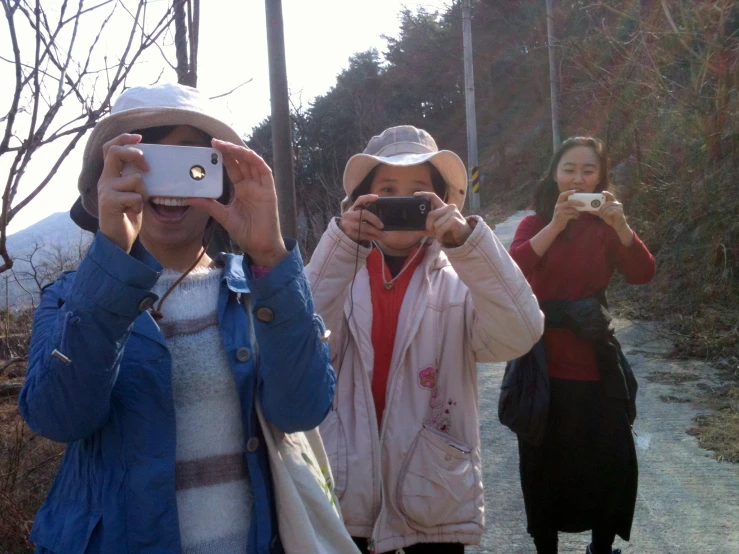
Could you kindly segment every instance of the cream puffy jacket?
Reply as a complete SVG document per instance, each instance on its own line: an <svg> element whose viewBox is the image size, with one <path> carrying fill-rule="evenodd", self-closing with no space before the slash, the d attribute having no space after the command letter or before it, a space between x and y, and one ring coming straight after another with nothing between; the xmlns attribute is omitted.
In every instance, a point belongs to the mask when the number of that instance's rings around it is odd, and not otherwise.
<svg viewBox="0 0 739 554"><path fill-rule="evenodd" d="M307 268L316 309L332 332L330 338L332 361L338 377L334 408L319 428L329 458L345 524L351 536L369 537L375 553L390 551L421 542L458 542L477 545L484 528L484 513L476 363L510 360L526 353L543 333L543 316L525 277L488 226L478 217L468 219L475 228L463 246L443 250L437 242L431 243L410 282L401 309L388 380L382 428L378 429L371 389L374 356L371 338L373 316L368 273L364 264L371 249L359 246L342 232L334 219L324 234ZM352 285L355 267L359 269Z"/></svg>

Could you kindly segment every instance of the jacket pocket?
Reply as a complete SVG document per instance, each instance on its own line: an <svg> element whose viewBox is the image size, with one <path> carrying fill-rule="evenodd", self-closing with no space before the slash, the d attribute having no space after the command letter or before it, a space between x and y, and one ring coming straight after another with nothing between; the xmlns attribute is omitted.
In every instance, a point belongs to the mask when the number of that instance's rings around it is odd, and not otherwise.
<svg viewBox="0 0 739 554"><path fill-rule="evenodd" d="M29 539L37 545L57 554L85 554L92 534L94 530L101 520L101 514L93 513L70 504L61 506L54 502L47 501L39 510Z"/></svg>
<svg viewBox="0 0 739 554"><path fill-rule="evenodd" d="M347 461L347 445L345 432L337 411L331 410L324 421L319 428L320 433L329 461L334 482L334 492L340 501L346 489L348 466Z"/></svg>
<svg viewBox="0 0 739 554"><path fill-rule="evenodd" d="M482 496L479 482L481 474L475 469L470 448L446 435L425 426L416 437L399 476L396 499L401 512L408 520L409 526L422 530L437 526L467 523L480 523L482 518Z"/></svg>

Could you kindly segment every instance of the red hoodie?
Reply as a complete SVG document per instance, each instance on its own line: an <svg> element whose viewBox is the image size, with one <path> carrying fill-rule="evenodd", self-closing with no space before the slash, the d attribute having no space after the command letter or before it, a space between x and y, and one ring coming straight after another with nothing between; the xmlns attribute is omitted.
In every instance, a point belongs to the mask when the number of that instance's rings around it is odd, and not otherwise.
<svg viewBox="0 0 739 554"><path fill-rule="evenodd" d="M418 249L414 249L406 259L400 273L389 290L383 284L393 279L389 269L384 263L385 278L383 281L383 253L375 247L367 259L367 268L369 275L373 312L372 335L372 343L374 354L374 361L372 383L372 391L376 412L378 428L381 428L386 396L386 389L396 336L399 315L403 300L412 276L424 257L423 253L414 256Z"/></svg>

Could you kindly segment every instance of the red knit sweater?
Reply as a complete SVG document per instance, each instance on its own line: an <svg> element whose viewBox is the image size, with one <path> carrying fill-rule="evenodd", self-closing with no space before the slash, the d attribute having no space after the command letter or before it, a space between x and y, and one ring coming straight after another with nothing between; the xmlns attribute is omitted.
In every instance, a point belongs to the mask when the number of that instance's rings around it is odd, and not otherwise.
<svg viewBox="0 0 739 554"><path fill-rule="evenodd" d="M381 426L385 403L387 384L394 347L398 323L398 316L411 278L424 257L423 252L414 257L415 250L409 255L404 264L402 272L394 282L391 289L385 288L382 273L383 260L381 251L375 247L367 259L367 268L369 275L373 313L372 332L372 343L374 354L374 362L372 380L372 392L377 418L378 430ZM392 277L386 264L385 268L385 281L390 281Z"/></svg>
<svg viewBox="0 0 739 554"><path fill-rule="evenodd" d="M655 274L655 260L641 240L635 235L632 245L624 248L614 230L594 214L583 213L577 220L570 222L567 229L557 237L541 258L531 248L530 240L546 226L547 222L537 216L527 216L519 225L509 252L528 280L534 293L540 301L555 299L572 300L589 296L607 287L615 271L619 271L630 284L641 284L649 282ZM546 328L544 337L550 376L563 379L596 381L600 379L592 343L577 339L571 331L563 329Z"/></svg>

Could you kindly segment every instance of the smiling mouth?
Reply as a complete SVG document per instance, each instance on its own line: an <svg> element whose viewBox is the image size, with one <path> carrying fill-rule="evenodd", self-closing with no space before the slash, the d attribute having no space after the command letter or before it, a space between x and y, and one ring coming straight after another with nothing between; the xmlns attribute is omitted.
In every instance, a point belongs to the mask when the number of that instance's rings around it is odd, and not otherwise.
<svg viewBox="0 0 739 554"><path fill-rule="evenodd" d="M178 198L152 197L149 202L154 212L159 219L165 222L179 222L190 208L185 202L184 199Z"/></svg>

